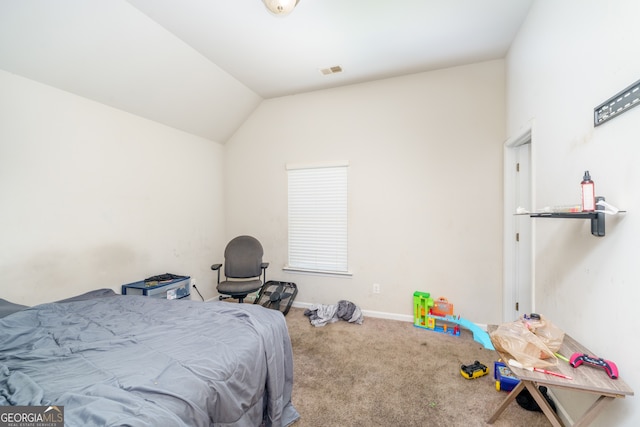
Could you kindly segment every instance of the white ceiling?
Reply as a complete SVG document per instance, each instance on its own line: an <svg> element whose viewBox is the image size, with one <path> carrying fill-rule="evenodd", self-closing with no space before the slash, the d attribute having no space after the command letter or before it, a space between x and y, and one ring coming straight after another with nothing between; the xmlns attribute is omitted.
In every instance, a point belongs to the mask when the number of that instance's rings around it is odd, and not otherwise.
<svg viewBox="0 0 640 427"><path fill-rule="evenodd" d="M259 0L0 0L0 68L5 70L215 141L225 142L263 99L494 59L503 58L534 0L302 0L290 16L282 17L271 15ZM344 69L341 74L323 75L319 70L338 65Z"/></svg>

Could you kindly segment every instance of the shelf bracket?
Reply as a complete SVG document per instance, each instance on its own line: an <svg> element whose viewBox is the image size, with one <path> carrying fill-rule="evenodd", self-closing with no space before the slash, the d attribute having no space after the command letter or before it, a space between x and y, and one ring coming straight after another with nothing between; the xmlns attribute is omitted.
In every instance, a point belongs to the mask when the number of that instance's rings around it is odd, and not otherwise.
<svg viewBox="0 0 640 427"><path fill-rule="evenodd" d="M604 201L606 197L600 196L595 196L595 202L596 210L594 213L594 217L591 218L591 231L592 235L600 237L605 236L605 213L597 211L604 211L604 207L598 204L598 202Z"/></svg>

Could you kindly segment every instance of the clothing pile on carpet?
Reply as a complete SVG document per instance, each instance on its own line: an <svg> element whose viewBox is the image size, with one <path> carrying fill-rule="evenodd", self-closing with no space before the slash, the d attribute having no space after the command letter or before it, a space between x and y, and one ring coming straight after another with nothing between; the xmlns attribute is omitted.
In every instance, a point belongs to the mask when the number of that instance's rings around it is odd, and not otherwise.
<svg viewBox="0 0 640 427"><path fill-rule="evenodd" d="M333 323L341 319L353 323L362 324L364 317L360 308L352 302L344 300L342 300L335 304L329 305L317 304L306 310L305 309L304 315L309 317L310 323L315 326L318 327L324 326L329 323Z"/></svg>

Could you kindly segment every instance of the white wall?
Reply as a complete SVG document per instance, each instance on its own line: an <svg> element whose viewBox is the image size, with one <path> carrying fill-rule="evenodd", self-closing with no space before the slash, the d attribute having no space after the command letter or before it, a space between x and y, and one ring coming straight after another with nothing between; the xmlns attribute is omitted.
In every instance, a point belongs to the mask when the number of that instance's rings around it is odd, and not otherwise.
<svg viewBox="0 0 640 427"><path fill-rule="evenodd" d="M595 237L590 234L588 221L559 219L535 219L535 280L536 310L545 315L599 356L616 362L621 376L636 392L640 389L640 371L637 367L638 330L640 323L638 312L640 265L637 259L640 230L639 168L640 150L640 108L636 108L597 128L593 126L593 108L640 78L640 27L636 24L640 11L640 2L633 0L615 0L604 2L576 0L537 0L507 57L508 95L507 110L509 137L529 121L533 122L533 150L535 198L534 205L538 207L580 203L579 185L584 170L590 170L598 194L628 213L619 218L607 218L605 237ZM633 398L618 399L594 422L596 426L640 426L640 404ZM561 402L574 417L594 399L558 391Z"/></svg>
<svg viewBox="0 0 640 427"><path fill-rule="evenodd" d="M494 323L500 321L502 274L502 144L505 138L504 105L504 62L500 60L265 101L226 144L227 184L225 198L228 238L241 234L253 234L264 244L266 260L271 262L267 279L296 282L300 290L295 302L330 304L347 299L368 310L412 316L412 296L415 291L431 292L434 297L445 296L455 305L456 313L480 323ZM349 160L349 264L354 276L347 278L293 274L281 271L287 260L287 163L312 163L334 160ZM381 294L372 294L373 282L381 285Z"/></svg>
<svg viewBox="0 0 640 427"><path fill-rule="evenodd" d="M220 256L224 244L222 198L223 174L223 146L218 144L0 70L0 269L2 276L0 297L16 302L31 305L71 296L104 286L120 292L120 285L162 273L188 274L197 279L206 298L215 294L214 277L209 267Z"/></svg>

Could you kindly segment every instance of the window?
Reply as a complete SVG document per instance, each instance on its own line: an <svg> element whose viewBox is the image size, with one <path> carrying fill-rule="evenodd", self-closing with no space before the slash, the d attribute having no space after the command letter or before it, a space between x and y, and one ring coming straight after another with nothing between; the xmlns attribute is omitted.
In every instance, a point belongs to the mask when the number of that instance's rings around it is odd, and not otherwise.
<svg viewBox="0 0 640 427"><path fill-rule="evenodd" d="M347 175L348 163L344 162L338 164L307 166L288 166L288 264L287 269L327 273L348 274L347 251Z"/></svg>

